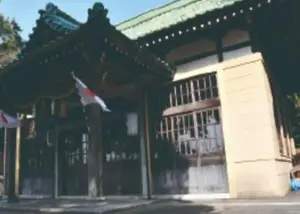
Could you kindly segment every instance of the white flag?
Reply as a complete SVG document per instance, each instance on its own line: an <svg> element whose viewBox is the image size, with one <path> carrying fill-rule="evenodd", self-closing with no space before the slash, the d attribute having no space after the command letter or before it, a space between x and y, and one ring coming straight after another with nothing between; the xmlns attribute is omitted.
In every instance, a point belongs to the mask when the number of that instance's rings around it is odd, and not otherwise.
<svg viewBox="0 0 300 214"><path fill-rule="evenodd" d="M16 128L20 126L21 124L21 122L16 118L12 117L5 113L0 109L0 128Z"/></svg>
<svg viewBox="0 0 300 214"><path fill-rule="evenodd" d="M84 83L73 74L72 73L74 80L75 78L76 84L76 88L78 89L78 93L81 98L81 103L85 106L94 103L96 103L100 105L103 111L110 112L110 111L107 107L105 103L101 98L91 91L88 88Z"/></svg>

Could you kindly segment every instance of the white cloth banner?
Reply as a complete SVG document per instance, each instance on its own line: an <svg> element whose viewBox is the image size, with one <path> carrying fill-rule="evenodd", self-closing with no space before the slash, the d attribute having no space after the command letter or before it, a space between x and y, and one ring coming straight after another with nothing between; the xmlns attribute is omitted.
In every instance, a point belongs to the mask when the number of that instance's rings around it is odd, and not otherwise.
<svg viewBox="0 0 300 214"><path fill-rule="evenodd" d="M16 128L20 126L21 124L21 123L18 119L11 116L10 116L4 112L4 111L0 109L0 128Z"/></svg>
<svg viewBox="0 0 300 214"><path fill-rule="evenodd" d="M81 98L81 103L85 106L94 103L96 103L100 105L103 111L110 112L110 111L107 107L104 101L98 96L90 90L88 88L82 81L73 74L72 75L73 77L76 82L76 88L78 89L78 93Z"/></svg>

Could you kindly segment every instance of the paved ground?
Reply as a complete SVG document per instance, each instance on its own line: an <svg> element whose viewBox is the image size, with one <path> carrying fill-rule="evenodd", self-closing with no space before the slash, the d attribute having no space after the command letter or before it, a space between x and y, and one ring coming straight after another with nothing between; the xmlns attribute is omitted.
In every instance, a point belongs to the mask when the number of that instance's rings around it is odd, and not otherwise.
<svg viewBox="0 0 300 214"><path fill-rule="evenodd" d="M136 199L118 200L74 200L59 200L44 199L40 200L21 200L17 203L7 203L4 199L0 204L0 213L25 213L23 214L32 213L47 214L52 213L61 214L65 213L74 214L72 213L83 214L81 213L87 214L104 213L113 210L121 210L133 208L139 206L146 206L156 202L157 201L151 200Z"/></svg>
<svg viewBox="0 0 300 214"><path fill-rule="evenodd" d="M13 214L48 214L52 213L87 214L97 213L108 214L300 214L300 197L288 197L288 198L253 200L219 200L186 202L173 200L165 201L158 201L151 203L145 203L146 201L133 200L131 201L115 201L117 200L102 202L95 202L71 201L66 200L62 201L58 200L54 201L35 201L21 202L19 205L15 204L3 204L0 207L0 214L8 213ZM140 207L136 207L137 204L144 204ZM16 210L17 207L22 207L22 210ZM120 211L112 211L117 209ZM39 208L36 209L38 204Z"/></svg>
<svg viewBox="0 0 300 214"><path fill-rule="evenodd" d="M273 203L231 203L233 204L225 203L209 203L205 205L198 203L171 202L160 204L156 204L149 206L127 210L125 211L110 212L109 214L171 214L300 214L300 200L299 203L291 203L287 202L283 203L277 202Z"/></svg>

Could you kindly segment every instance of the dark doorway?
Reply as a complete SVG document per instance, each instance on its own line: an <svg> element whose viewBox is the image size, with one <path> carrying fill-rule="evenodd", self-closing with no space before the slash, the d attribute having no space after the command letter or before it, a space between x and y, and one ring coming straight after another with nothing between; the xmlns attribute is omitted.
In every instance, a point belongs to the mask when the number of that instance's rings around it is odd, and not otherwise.
<svg viewBox="0 0 300 214"><path fill-rule="evenodd" d="M141 180L140 149L139 138L138 134L134 135L128 134L128 126L130 126L127 121L127 114L123 114L116 117L107 117L103 122L103 135L105 155L104 168L104 195L137 195L141 194Z"/></svg>
<svg viewBox="0 0 300 214"><path fill-rule="evenodd" d="M86 126L79 126L77 127L72 127L72 129L65 129L59 131L59 175L60 179L59 187L61 195L88 195L87 157L87 149L88 141L87 130Z"/></svg>

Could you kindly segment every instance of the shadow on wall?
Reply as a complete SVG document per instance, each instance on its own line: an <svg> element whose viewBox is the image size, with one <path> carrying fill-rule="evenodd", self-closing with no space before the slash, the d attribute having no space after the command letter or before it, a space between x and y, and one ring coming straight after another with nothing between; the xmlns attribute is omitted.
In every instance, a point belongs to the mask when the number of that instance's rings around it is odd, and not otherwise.
<svg viewBox="0 0 300 214"><path fill-rule="evenodd" d="M189 186L185 184L189 181L188 175L189 165L189 160L178 153L174 147L172 142L158 138L152 143L151 148L151 161L153 185L153 192L159 194L183 194L189 192L188 187Z"/></svg>
<svg viewBox="0 0 300 214"><path fill-rule="evenodd" d="M151 132L153 132L151 139L151 161L153 185L153 194L193 194L228 193L228 183L225 156L222 133L219 115L215 115L216 110L211 110L211 116L206 109L202 114L192 112L171 116L172 120L163 116L163 110L168 107L170 89L161 89L153 93L149 102L151 125ZM205 115L206 124L203 123L204 118L200 118ZM169 127L164 129L162 126ZM199 115L194 118L193 115ZM156 97L159 93L159 98Z"/></svg>
<svg viewBox="0 0 300 214"><path fill-rule="evenodd" d="M171 88L164 87L152 92L149 97L149 121L152 126L150 127L151 137L150 152L151 150L151 166L153 185L153 194L170 194L187 193L188 189L186 188L185 181L188 181L188 177L181 175L186 175L189 167L189 160L182 156L177 152L175 147L173 143L169 140L160 138L156 134L156 128L163 118L163 113L164 109L168 106L169 100L169 96Z"/></svg>

